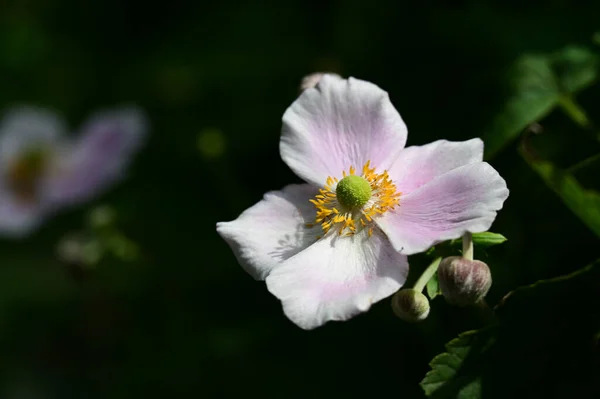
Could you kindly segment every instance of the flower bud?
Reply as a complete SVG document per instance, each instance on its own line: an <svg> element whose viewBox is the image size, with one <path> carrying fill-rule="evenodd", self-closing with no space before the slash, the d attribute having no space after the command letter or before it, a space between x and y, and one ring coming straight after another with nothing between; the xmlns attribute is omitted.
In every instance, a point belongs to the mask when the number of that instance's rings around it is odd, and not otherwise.
<svg viewBox="0 0 600 399"><path fill-rule="evenodd" d="M99 242L87 233L75 233L64 237L59 243L57 247L57 251L58 259L64 264L69 275L75 280L80 281L86 278L89 273L95 266L99 262L102 255L102 249Z"/></svg>
<svg viewBox="0 0 600 399"><path fill-rule="evenodd" d="M304 77L301 82L300 87L300 92L302 92L307 89L315 87L325 75L329 75L341 78L338 74L333 73L317 72L318 73L313 73Z"/></svg>
<svg viewBox="0 0 600 399"><path fill-rule="evenodd" d="M474 304L484 298L492 284L491 272L488 266L483 262L476 260L469 260L458 256L454 256L443 259L438 268L438 276L439 284L442 294L450 304L461 306L465 306Z"/></svg>
<svg viewBox="0 0 600 399"><path fill-rule="evenodd" d="M402 289L393 296L392 301L392 308L396 316L408 322L415 323L426 319L430 310L429 301L422 293L412 289Z"/></svg>

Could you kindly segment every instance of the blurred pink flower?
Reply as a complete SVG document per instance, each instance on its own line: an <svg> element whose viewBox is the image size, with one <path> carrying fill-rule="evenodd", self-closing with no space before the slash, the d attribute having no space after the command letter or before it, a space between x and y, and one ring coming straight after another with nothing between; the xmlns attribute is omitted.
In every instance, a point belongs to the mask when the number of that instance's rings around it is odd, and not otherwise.
<svg viewBox="0 0 600 399"><path fill-rule="evenodd" d="M142 111L136 108L123 108L99 113L90 118L75 138L67 137L65 125L58 116L47 110L29 107L11 109L0 123L0 235L19 237L27 235L37 228L46 217L63 207L83 203L100 194L124 176L130 160L142 144L146 131L146 121Z"/></svg>
<svg viewBox="0 0 600 399"><path fill-rule="evenodd" d="M315 88L308 89L285 111L280 146L281 156L291 169L308 183L288 186L281 191L267 193L264 199L241 214L235 221L217 223L217 231L228 243L242 266L257 279L266 280L268 290L282 301L284 312L294 323L305 329L315 328L330 320L345 320L369 309L372 304L396 292L405 282L408 272L407 255L424 251L439 242L460 237L467 232L480 232L488 230L508 194L506 183L490 165L483 161L483 143L479 138L461 142L438 141L422 146L405 147L407 132L405 124L389 100L388 94L372 83L351 78L347 80L325 74Z"/></svg>

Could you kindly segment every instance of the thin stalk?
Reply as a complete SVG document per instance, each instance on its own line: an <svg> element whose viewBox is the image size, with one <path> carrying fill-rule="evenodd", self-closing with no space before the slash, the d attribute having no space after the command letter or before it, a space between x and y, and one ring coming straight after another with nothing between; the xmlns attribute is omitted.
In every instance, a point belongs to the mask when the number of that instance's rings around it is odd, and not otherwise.
<svg viewBox="0 0 600 399"><path fill-rule="evenodd" d="M472 261L474 256L474 247L473 245L472 234L468 232L463 235L463 258L467 259Z"/></svg>
<svg viewBox="0 0 600 399"><path fill-rule="evenodd" d="M442 259L441 257L438 257L429 265L421 275L415 284L413 288L415 290L418 292L422 292L426 285L436 272Z"/></svg>

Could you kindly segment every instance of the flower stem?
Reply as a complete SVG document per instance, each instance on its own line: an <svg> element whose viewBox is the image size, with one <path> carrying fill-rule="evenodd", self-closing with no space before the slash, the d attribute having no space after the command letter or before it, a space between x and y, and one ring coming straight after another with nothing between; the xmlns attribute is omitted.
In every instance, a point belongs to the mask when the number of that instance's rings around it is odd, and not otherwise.
<svg viewBox="0 0 600 399"><path fill-rule="evenodd" d="M441 257L438 257L426 268L415 284L413 288L415 290L418 292L422 292L424 288L429 281L437 271L439 265L442 259Z"/></svg>
<svg viewBox="0 0 600 399"><path fill-rule="evenodd" d="M468 232L463 235L463 258L464 258L468 260L473 260L474 254L474 249L473 245L472 234Z"/></svg>
<svg viewBox="0 0 600 399"><path fill-rule="evenodd" d="M596 162L600 160L600 153L595 155L594 155L583 160L568 168L567 171L569 173L574 173L579 170L589 166Z"/></svg>

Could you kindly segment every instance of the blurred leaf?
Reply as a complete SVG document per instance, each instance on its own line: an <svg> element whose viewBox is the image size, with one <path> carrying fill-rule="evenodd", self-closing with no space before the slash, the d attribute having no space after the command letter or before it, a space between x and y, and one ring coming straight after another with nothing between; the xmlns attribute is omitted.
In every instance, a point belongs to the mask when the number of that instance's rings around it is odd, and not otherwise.
<svg viewBox="0 0 600 399"><path fill-rule="evenodd" d="M509 93L508 98L502 110L496 117L484 135L486 157L491 157L501 149L510 141L515 138L529 125L543 118L551 112L553 108L561 103L572 103L571 96L576 92L592 84L597 77L598 65L598 56L585 48L569 46L554 54L527 54L518 59L509 70Z"/></svg>
<svg viewBox="0 0 600 399"><path fill-rule="evenodd" d="M427 396L438 398L487 398L564 396L573 397L592 397L599 387L596 377L599 368L600 348L598 341L598 332L600 328L600 262L596 262L574 273L519 288L505 296L496 309L498 323L482 330L465 332L447 345L447 352L435 357L431 363L432 370L426 375L421 384Z"/></svg>
<svg viewBox="0 0 600 399"><path fill-rule="evenodd" d="M545 182L562 200L570 210L600 238L600 195L597 191L588 190L581 186L575 177L569 173L555 167L552 163L544 161L536 161L522 150L522 155L532 168Z"/></svg>
<svg viewBox="0 0 600 399"><path fill-rule="evenodd" d="M430 299L434 299L440 293L439 284L437 273L435 273L427 283L426 285L427 295L428 295Z"/></svg>
<svg viewBox="0 0 600 399"><path fill-rule="evenodd" d="M575 46L569 46L549 57L550 62L556 74L557 81L560 86L561 93L574 93L587 87L593 83L597 77L599 59L597 55L586 48Z"/></svg>

